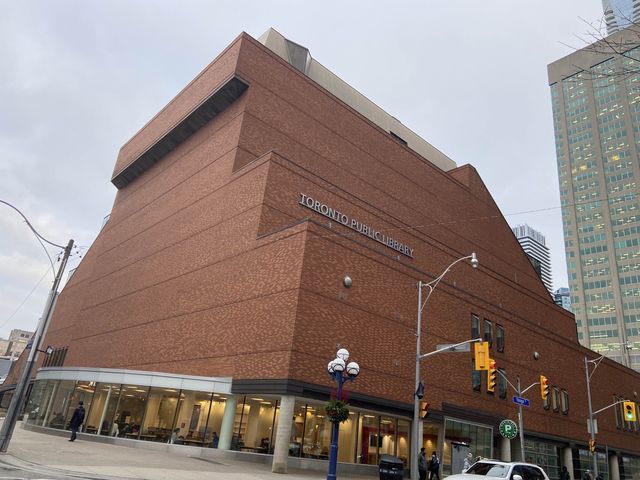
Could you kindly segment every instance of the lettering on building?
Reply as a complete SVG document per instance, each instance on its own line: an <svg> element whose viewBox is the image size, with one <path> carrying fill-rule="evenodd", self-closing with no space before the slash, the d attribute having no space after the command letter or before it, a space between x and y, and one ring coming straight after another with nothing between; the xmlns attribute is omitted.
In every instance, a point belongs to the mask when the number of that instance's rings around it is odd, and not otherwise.
<svg viewBox="0 0 640 480"><path fill-rule="evenodd" d="M355 218L350 217L346 214L319 201L303 193L299 193L299 204L316 212L351 229L388 247L408 257L413 258L414 249L403 243L364 223Z"/></svg>

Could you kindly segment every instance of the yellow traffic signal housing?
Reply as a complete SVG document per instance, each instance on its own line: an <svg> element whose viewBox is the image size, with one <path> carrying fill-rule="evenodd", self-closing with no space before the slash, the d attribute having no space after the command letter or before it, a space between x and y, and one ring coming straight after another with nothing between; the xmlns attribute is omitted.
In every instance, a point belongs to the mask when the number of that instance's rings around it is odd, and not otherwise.
<svg viewBox="0 0 640 480"><path fill-rule="evenodd" d="M488 370L490 361L489 354L489 342L476 342L474 345L475 367L475 370Z"/></svg>
<svg viewBox="0 0 640 480"><path fill-rule="evenodd" d="M636 406L635 402L625 401L623 404L624 419L628 422L636 422L637 418L636 413Z"/></svg>
<svg viewBox="0 0 640 480"><path fill-rule="evenodd" d="M494 392L496 387L497 379L497 366L495 360L489 358L489 366L487 374L487 392Z"/></svg>
<svg viewBox="0 0 640 480"><path fill-rule="evenodd" d="M425 419L423 418L427 418L428 413L430 404L429 403L425 401L421 401L420 404L420 418Z"/></svg>
<svg viewBox="0 0 640 480"><path fill-rule="evenodd" d="M549 383L547 377L543 375L540 375L540 385L541 397L544 401L548 398L549 392Z"/></svg>
<svg viewBox="0 0 640 480"><path fill-rule="evenodd" d="M589 441L589 450L591 453L595 453L596 448L596 444L595 440L591 439Z"/></svg>

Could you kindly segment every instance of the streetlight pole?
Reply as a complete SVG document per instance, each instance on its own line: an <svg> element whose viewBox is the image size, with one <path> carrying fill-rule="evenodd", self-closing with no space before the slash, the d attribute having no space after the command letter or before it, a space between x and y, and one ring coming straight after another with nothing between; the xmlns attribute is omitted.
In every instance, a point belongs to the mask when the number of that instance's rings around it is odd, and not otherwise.
<svg viewBox="0 0 640 480"><path fill-rule="evenodd" d="M426 282L418 281L417 285L418 289L418 302L417 321L416 344L415 375L414 402L414 408L412 424L411 461L411 480L418 480L419 476L418 474L417 455L420 442L418 433L419 425L419 399L417 395L420 385L420 373L421 347L422 313L431 295L439 283L454 265L465 260L469 260L473 268L477 268L479 262L474 251L470 255L457 259L452 263L436 278L430 282ZM423 302L422 297L422 287L428 288L429 290Z"/></svg>
<svg viewBox="0 0 640 480"><path fill-rule="evenodd" d="M35 363L37 353L44 335L53 312L58 288L74 243L72 238L65 248L63 257L52 287L40 322L33 337L29 355L18 382L5 419L0 430L0 453L6 453L19 415L23 405L26 392Z"/></svg>
<svg viewBox="0 0 640 480"><path fill-rule="evenodd" d="M342 399L342 390L343 386L346 381L354 381L358 375L360 369L359 365L355 362L346 363L349 357L349 353L346 349L342 348L337 351L337 357L329 363L327 369L329 374L337 384L337 391L336 400L339 401ZM338 448L339 426L342 420L337 419L332 421L332 438L329 455L329 467L327 476L327 480L336 480L337 476L337 460ZM344 374L346 371L346 377Z"/></svg>

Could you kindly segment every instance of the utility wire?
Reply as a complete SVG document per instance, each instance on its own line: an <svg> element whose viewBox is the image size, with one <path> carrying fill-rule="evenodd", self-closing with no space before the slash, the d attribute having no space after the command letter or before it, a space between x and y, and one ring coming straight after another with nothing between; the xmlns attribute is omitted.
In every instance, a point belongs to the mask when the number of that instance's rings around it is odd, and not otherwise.
<svg viewBox="0 0 640 480"><path fill-rule="evenodd" d="M49 268L48 268L33 288L20 304L12 314L1 324L0 323L0 328L3 328L18 312L38 287L42 281L49 272Z"/></svg>

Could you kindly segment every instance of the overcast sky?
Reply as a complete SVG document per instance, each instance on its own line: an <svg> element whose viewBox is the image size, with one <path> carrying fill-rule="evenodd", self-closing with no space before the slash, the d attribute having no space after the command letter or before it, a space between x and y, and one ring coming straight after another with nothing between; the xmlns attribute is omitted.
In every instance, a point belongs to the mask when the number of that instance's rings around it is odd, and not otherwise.
<svg viewBox="0 0 640 480"><path fill-rule="evenodd" d="M316 59L461 165L470 163L478 170L510 225L527 223L543 233L551 250L554 287L567 286L550 101L546 70L547 64L572 52L589 28L585 21L599 22L602 17L601 0L507 0L379 1L367 0L302 2L298 1L89 1L22 1L4 2L0 22L0 198L20 208L43 237L64 246L71 237L82 247L89 247L110 210L116 190L109 181L119 148L243 30L256 38L270 27L307 48ZM7 337L12 328L34 329L41 314L53 279L48 258L17 213L0 203L0 337ZM54 260L60 249L48 248Z"/></svg>

